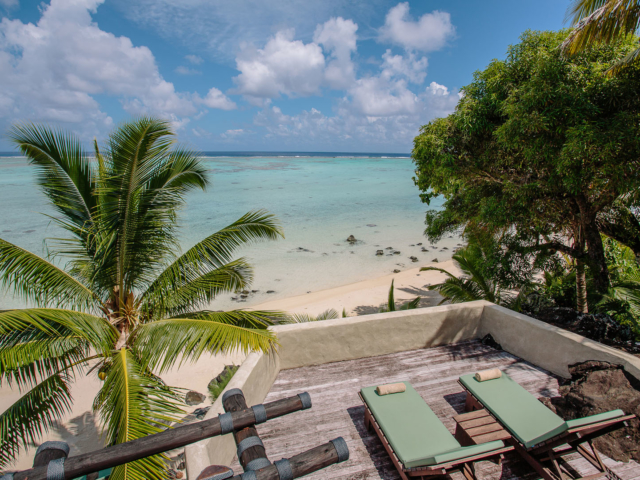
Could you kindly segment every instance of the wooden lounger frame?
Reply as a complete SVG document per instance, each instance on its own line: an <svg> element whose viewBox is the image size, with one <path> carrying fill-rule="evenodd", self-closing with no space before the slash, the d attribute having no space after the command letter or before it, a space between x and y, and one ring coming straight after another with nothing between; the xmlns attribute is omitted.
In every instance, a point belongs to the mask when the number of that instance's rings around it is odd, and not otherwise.
<svg viewBox="0 0 640 480"><path fill-rule="evenodd" d="M564 456L571 453L578 453L599 471L598 473L584 477L577 477L572 480L594 480L606 476L612 478L618 478L604 463L592 442L596 438L619 429L624 426L628 426L627 421L633 419L636 415L625 415L620 417L570 429L554 437L535 445L528 449L523 445L512 435L510 442L515 448L516 452L545 480L564 480L571 478L566 471L560 469L559 460ZM458 381L466 393L465 411L471 411L486 408L465 386L462 382ZM487 409L490 414L509 431L508 427L503 424Z"/></svg>
<svg viewBox="0 0 640 480"><path fill-rule="evenodd" d="M363 402L365 410L364 424L368 432L372 427L390 457L402 480L409 480L409 477L422 477L443 476L453 472L459 471L464 475L467 480L477 480L475 473L473 464L477 461L484 460L494 457L498 457L498 463L501 463L505 453L514 449L514 446L506 446L499 449L450 462L422 467L418 467L406 469L395 453L393 449L361 394L358 394Z"/></svg>

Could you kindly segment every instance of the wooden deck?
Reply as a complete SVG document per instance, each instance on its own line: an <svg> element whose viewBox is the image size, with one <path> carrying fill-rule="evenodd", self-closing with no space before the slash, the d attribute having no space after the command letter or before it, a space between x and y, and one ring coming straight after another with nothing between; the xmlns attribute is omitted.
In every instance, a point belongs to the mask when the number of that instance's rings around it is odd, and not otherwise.
<svg viewBox="0 0 640 480"><path fill-rule="evenodd" d="M360 387L409 380L448 429L453 433L455 425L452 416L463 412L465 396L457 382L459 375L495 367L501 368L525 388L536 396L557 396L558 380L550 373L505 352L496 350L474 341L452 345L288 370L280 372L265 401L272 401L304 391L309 391L313 404L312 409L294 413L258 426L258 431L265 445L267 454L272 461L291 456L340 436L346 440L350 450L350 460L305 477L311 479L374 479L395 480L399 477L376 434L366 432L363 422L364 408L358 396ZM476 469L479 478L488 480L535 479L539 477L513 453L508 453L502 466L487 461L478 463ZM640 480L640 465L634 462L623 464L606 458L606 463L622 480ZM569 466L583 475L596 472L581 456L569 461ZM236 459L232 466L237 473L243 472ZM457 480L465 478L460 474L455 472L451 477Z"/></svg>

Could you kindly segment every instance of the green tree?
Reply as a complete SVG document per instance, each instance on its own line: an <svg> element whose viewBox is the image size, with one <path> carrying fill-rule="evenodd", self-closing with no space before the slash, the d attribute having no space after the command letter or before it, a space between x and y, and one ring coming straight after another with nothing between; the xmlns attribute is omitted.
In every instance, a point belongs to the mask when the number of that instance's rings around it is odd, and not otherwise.
<svg viewBox="0 0 640 480"><path fill-rule="evenodd" d="M440 194L445 197L444 209L427 212L425 234L432 240L462 227L468 232L483 232L510 239L512 248L519 248L525 253L563 253L577 260L577 282L584 291L584 265L590 267L595 290L602 294L608 290L610 283L600 232L616 235L616 229L628 234L627 224L615 223L617 210L635 218L629 207L640 184L640 76L638 67L630 67L615 77L606 76L607 69L634 49L637 40L631 38L614 45L593 48L570 58L564 58L559 48L569 32L528 32L522 35L520 43L509 48L506 60L494 60L485 70L475 73L474 82L463 88L464 95L453 114L425 125L414 141L413 157L416 164L416 182L426 203Z"/></svg>
<svg viewBox="0 0 640 480"><path fill-rule="evenodd" d="M102 152L95 142L95 160L87 156L76 137L39 125L15 125L8 135L37 170L37 182L57 213L51 219L66 232L66 237L48 241L50 256L47 260L0 238L0 279L16 296L37 307L0 311L0 383L18 386L24 395L0 416L0 466L6 466L22 447L32 442L71 407L70 384L76 375L85 375L88 369L105 382L93 402L104 423L108 444L121 443L161 431L179 416L183 402L177 389L164 384L158 375L175 366L198 360L200 354L226 352L235 349L273 351L277 341L267 328L279 313L262 311L215 312L202 309L219 294L244 289L252 282L252 269L245 258L232 258L239 247L258 240L272 240L284 235L275 217L263 211L252 212L179 254L177 216L188 191L207 187L207 174L196 153L176 145L169 123L148 117L122 124L110 136ZM111 480L162 478L165 466L162 454L114 468ZM60 267L57 258L66 260Z"/></svg>
<svg viewBox="0 0 640 480"><path fill-rule="evenodd" d="M574 28L562 45L563 50L572 55L583 51L596 43L611 44L637 32L640 25L640 0L574 0L568 10L568 15ZM640 48L636 48L613 65L609 72L617 72L623 67L640 59Z"/></svg>

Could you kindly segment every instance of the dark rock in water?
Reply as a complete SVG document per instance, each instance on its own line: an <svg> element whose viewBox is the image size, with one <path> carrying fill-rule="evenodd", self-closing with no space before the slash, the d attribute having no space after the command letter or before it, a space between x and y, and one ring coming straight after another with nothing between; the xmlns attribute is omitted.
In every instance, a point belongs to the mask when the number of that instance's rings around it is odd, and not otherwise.
<svg viewBox="0 0 640 480"><path fill-rule="evenodd" d="M7 229L6 229L1 232L6 233L11 232L11 230Z"/></svg>
<svg viewBox="0 0 640 480"><path fill-rule="evenodd" d="M393 272L394 273L399 273L402 271L398 269L394 269Z"/></svg>
<svg viewBox="0 0 640 480"><path fill-rule="evenodd" d="M326 253L322 253L322 256L327 256L330 254Z"/></svg>
<svg viewBox="0 0 640 480"><path fill-rule="evenodd" d="M194 411L193 413L199 421L203 419L210 408L210 406L207 407L199 408L195 410Z"/></svg>
<svg viewBox="0 0 640 480"><path fill-rule="evenodd" d="M248 298L248 295L244 294L242 294L241 293L240 298L244 299Z"/></svg>
<svg viewBox="0 0 640 480"><path fill-rule="evenodd" d="M352 235L350 235L347 239L346 241L350 243L356 243L358 240Z"/></svg>
<svg viewBox="0 0 640 480"><path fill-rule="evenodd" d="M395 250L397 251L393 251L393 254L396 255L400 255L401 253L402 252Z"/></svg>
<svg viewBox="0 0 640 480"><path fill-rule="evenodd" d="M628 462L631 458L640 462L640 421L637 417L640 413L640 381L624 371L623 366L601 361L593 360L569 366L571 379L559 388L560 397L556 397L543 401L546 405L552 407L559 416L566 420L574 419L618 409L622 410L627 414L635 414L636 418L629 421L629 427L625 427L598 438L594 440L595 447L604 454L618 461Z"/></svg>
<svg viewBox="0 0 640 480"><path fill-rule="evenodd" d="M34 230L28 230L26 231L22 232L24 233L32 233L36 231Z"/></svg>
<svg viewBox="0 0 640 480"><path fill-rule="evenodd" d="M248 290L244 290L240 292L242 293L240 294L247 295L250 293Z"/></svg>
<svg viewBox="0 0 640 480"><path fill-rule="evenodd" d="M389 250L393 250L393 247L387 247L384 249Z"/></svg>
<svg viewBox="0 0 640 480"><path fill-rule="evenodd" d="M309 252L314 253L310 250L302 247L298 247L297 250L299 252Z"/></svg>
<svg viewBox="0 0 640 480"><path fill-rule="evenodd" d="M414 263L419 261L417 257L413 256L409 257L412 262L414 262Z"/></svg>
<svg viewBox="0 0 640 480"><path fill-rule="evenodd" d="M423 252L429 252L429 250L424 247L422 247L421 250Z"/></svg>
<svg viewBox="0 0 640 480"><path fill-rule="evenodd" d="M442 251L443 250L448 250L448 248L447 247L443 247Z"/></svg>
<svg viewBox="0 0 640 480"><path fill-rule="evenodd" d="M439 259L435 258L431 260L433 261L431 262L436 262L437 264L438 260Z"/></svg>
<svg viewBox="0 0 640 480"><path fill-rule="evenodd" d="M502 350L502 348L500 344L493 338L491 334L487 334L482 338L481 343L488 346L498 350Z"/></svg>
<svg viewBox="0 0 640 480"><path fill-rule="evenodd" d="M185 403L190 406L197 405L205 401L207 397L205 395L195 391L189 391L185 396Z"/></svg>
<svg viewBox="0 0 640 480"><path fill-rule="evenodd" d="M411 244L408 246L415 246L415 244Z"/></svg>
<svg viewBox="0 0 640 480"><path fill-rule="evenodd" d="M231 297L231 300L235 300L233 301L237 300L237 297Z"/></svg>
<svg viewBox="0 0 640 480"><path fill-rule="evenodd" d="M382 250L377 250L376 252L376 256L380 256L384 255L384 251Z"/></svg>
<svg viewBox="0 0 640 480"><path fill-rule="evenodd" d="M260 291L258 290L251 290L251 293L257 293Z"/></svg>
<svg viewBox="0 0 640 480"><path fill-rule="evenodd" d="M365 226L370 227L375 227L378 225L374 224L368 224Z"/></svg>
<svg viewBox="0 0 640 480"><path fill-rule="evenodd" d="M272 290L267 290L266 294L267 293L268 294L272 294L276 292Z"/></svg>

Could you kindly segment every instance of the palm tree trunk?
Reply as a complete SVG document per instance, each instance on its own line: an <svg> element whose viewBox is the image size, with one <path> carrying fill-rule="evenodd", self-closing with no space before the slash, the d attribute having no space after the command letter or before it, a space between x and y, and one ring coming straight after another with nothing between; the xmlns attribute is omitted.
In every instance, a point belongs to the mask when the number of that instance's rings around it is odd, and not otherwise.
<svg viewBox="0 0 640 480"><path fill-rule="evenodd" d="M586 282L585 265L583 260L577 258L576 267L576 286L577 308L578 312L583 313L588 313L587 295Z"/></svg>

